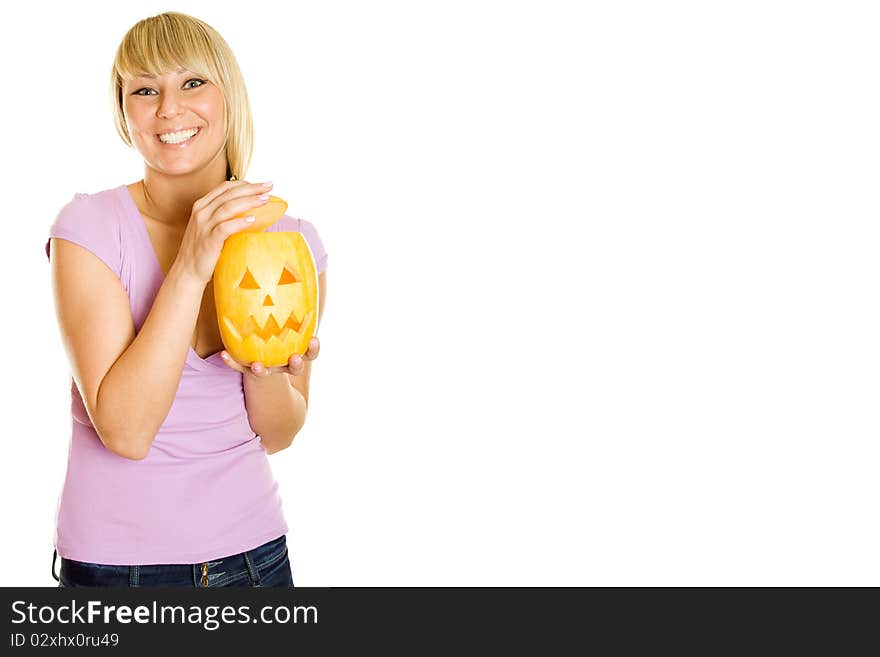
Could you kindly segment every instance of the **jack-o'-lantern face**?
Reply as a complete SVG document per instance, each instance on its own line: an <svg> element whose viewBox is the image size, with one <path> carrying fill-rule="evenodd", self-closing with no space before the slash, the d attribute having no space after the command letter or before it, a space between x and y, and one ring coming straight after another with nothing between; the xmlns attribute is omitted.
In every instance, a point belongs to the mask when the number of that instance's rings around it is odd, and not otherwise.
<svg viewBox="0 0 880 657"><path fill-rule="evenodd" d="M318 313L317 275L313 258L307 242L299 232L248 232L234 234L226 239L214 272L214 292L219 328L224 345L235 360L248 365L256 360L267 366L285 365L293 353L302 354L307 350L309 340L315 332Z"/></svg>

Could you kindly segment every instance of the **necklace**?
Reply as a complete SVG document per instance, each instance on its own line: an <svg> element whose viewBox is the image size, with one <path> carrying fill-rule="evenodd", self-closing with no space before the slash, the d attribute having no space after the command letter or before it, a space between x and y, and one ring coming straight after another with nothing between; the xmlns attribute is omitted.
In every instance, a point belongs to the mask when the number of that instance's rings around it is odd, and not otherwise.
<svg viewBox="0 0 880 657"><path fill-rule="evenodd" d="M147 192L144 181L141 179L140 184L145 206L148 202L151 206L153 204ZM149 212L145 212L149 216L154 216Z"/></svg>
<svg viewBox="0 0 880 657"><path fill-rule="evenodd" d="M146 189L144 180L143 179L139 181L143 196L145 206L148 202L150 206L155 206ZM228 181L236 181L238 180L235 175L231 175ZM150 216L154 216L151 212L145 212Z"/></svg>

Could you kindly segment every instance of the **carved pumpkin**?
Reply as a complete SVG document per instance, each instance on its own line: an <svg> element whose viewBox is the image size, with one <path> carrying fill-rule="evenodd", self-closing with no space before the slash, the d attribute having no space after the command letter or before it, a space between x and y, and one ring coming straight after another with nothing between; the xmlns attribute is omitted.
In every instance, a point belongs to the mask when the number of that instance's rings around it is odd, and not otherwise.
<svg viewBox="0 0 880 657"><path fill-rule="evenodd" d="M226 349L235 360L247 365L257 360L267 366L285 365L294 353L303 355L317 327L318 307L317 271L309 245L300 232L262 232L283 215L288 204L274 195L267 204L246 213L257 216L254 225L227 238L215 267L213 279L215 303L221 338Z"/></svg>

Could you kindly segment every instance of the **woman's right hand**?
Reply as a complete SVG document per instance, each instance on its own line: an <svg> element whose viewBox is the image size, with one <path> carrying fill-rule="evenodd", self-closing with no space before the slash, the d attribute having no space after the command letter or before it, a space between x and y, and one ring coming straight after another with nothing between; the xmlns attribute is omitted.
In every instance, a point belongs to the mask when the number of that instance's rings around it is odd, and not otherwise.
<svg viewBox="0 0 880 657"><path fill-rule="evenodd" d="M234 219L235 216L267 203L272 183L252 184L245 181L226 181L195 202L191 215L179 248L175 263L186 275L191 276L206 285L211 278L224 242L227 237L248 227L253 223L253 219L247 222L247 217Z"/></svg>

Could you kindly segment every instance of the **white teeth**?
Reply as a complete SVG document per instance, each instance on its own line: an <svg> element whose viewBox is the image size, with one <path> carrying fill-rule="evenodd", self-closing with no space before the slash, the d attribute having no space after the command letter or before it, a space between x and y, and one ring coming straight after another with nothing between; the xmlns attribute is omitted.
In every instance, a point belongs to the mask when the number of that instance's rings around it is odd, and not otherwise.
<svg viewBox="0 0 880 657"><path fill-rule="evenodd" d="M195 135L198 131L198 129L194 129L190 130L160 135L159 138L163 143L179 143L187 140Z"/></svg>

